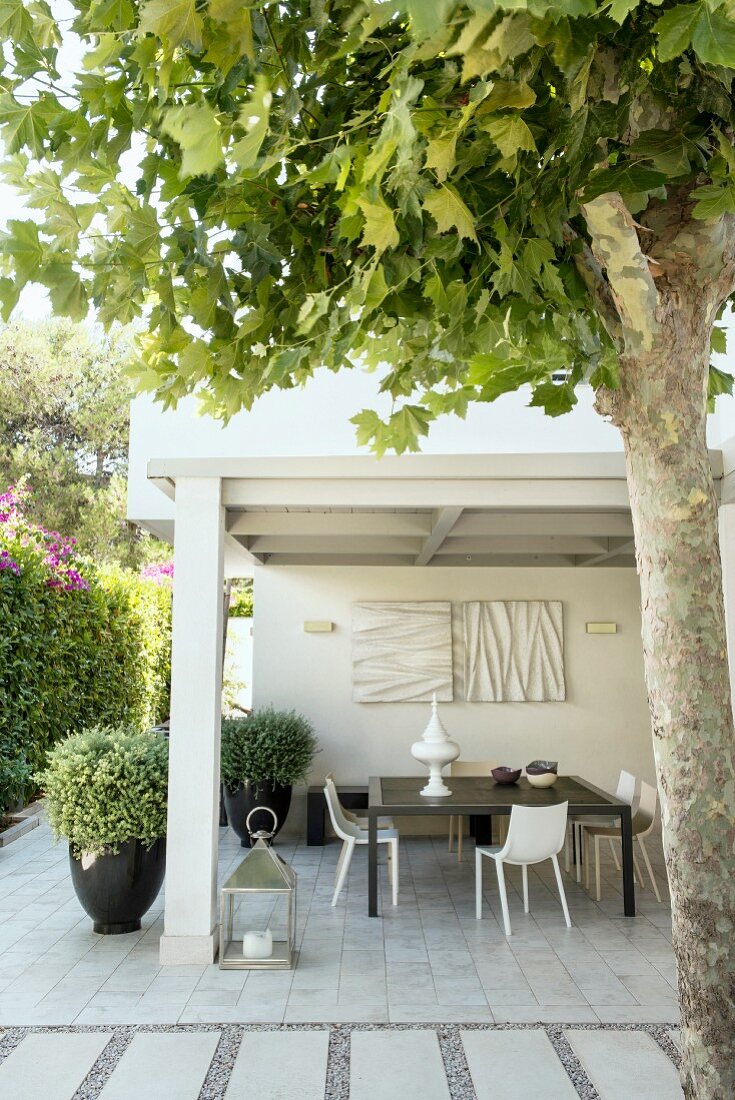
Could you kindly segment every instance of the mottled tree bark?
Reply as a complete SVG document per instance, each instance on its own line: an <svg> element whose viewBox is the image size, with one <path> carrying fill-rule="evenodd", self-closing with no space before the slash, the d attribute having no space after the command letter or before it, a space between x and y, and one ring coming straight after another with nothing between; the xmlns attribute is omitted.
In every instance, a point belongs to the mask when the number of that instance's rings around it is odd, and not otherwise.
<svg viewBox="0 0 735 1100"><path fill-rule="evenodd" d="M650 252L658 253L656 339L651 350L621 357L621 389L599 394L597 406L619 426L624 441L641 592L644 657L663 823L664 850L672 901L674 945L678 967L683 1036L682 1082L686 1098L730 1100L735 1096L735 735L732 716L715 490L706 445L706 398L711 325L721 302L732 291L732 247L727 233L717 257L708 254L703 275L699 243L683 243L681 223L667 236L659 224Z"/></svg>

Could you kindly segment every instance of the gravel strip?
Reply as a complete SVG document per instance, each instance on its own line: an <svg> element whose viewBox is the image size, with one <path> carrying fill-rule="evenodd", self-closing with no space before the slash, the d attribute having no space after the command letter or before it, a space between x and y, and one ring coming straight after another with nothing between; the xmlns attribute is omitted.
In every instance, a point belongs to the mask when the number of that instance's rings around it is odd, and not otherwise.
<svg viewBox="0 0 735 1100"><path fill-rule="evenodd" d="M242 1028L236 1025L230 1025L223 1028L214 1056L206 1075L199 1094L199 1100L220 1100L224 1097L235 1062L240 1048L243 1032Z"/></svg>
<svg viewBox="0 0 735 1100"><path fill-rule="evenodd" d="M350 1086L351 1052L351 1026L336 1025L330 1029L325 1090L325 1100L349 1100Z"/></svg>
<svg viewBox="0 0 735 1100"><path fill-rule="evenodd" d="M0 1032L0 1064L10 1054L21 1041L26 1032L23 1028L11 1028Z"/></svg>
<svg viewBox="0 0 735 1100"><path fill-rule="evenodd" d="M571 1081L578 1095L586 1100L600 1100L600 1094L591 1081L565 1035L563 1025L550 1025L546 1029L550 1041L564 1069ZM605 1025L600 1025L599 1030L605 1029Z"/></svg>
<svg viewBox="0 0 735 1100"><path fill-rule="evenodd" d="M96 1100L133 1038L134 1029L130 1027L115 1027L111 1038L74 1094L72 1100Z"/></svg>
<svg viewBox="0 0 735 1100"><path fill-rule="evenodd" d="M448 1087L451 1100L477 1100L474 1087L461 1038L459 1025L444 1025L438 1029L437 1036L446 1074Z"/></svg>

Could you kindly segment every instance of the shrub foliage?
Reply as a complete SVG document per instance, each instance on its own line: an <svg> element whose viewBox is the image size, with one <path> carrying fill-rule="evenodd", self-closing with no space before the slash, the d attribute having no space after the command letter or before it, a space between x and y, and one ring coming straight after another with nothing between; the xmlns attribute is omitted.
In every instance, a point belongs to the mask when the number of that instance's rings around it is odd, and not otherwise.
<svg viewBox="0 0 735 1100"><path fill-rule="evenodd" d="M224 719L222 723L221 762L222 780L233 791L246 779L256 782L273 781L286 785L304 782L318 745L311 722L294 711L281 711L270 706L256 709L248 717Z"/></svg>
<svg viewBox="0 0 735 1100"><path fill-rule="evenodd" d="M70 732L101 723L112 725L127 723L142 730L167 716L170 676L170 591L119 567L96 567L75 557L73 542L34 526L23 519L22 501L7 492L0 501L0 566L0 713L9 756L24 752L35 769L43 765L47 749Z"/></svg>
<svg viewBox="0 0 735 1100"><path fill-rule="evenodd" d="M128 839L139 839L147 848L166 833L168 758L168 741L157 734L123 725L106 727L97 726L72 735L54 747L49 755L47 767L37 777L46 793L46 809L54 834L69 841L74 855L114 852Z"/></svg>

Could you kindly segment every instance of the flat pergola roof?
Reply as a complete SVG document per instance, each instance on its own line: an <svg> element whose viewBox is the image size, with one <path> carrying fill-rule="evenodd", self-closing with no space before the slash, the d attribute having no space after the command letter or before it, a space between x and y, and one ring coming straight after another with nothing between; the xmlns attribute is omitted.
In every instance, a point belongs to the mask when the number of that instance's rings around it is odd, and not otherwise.
<svg viewBox="0 0 735 1100"><path fill-rule="evenodd" d="M544 455L426 455L328 458L154 459L148 464L148 476L174 501L178 478L221 478L228 548L247 565L338 565L631 567L635 565L632 526L623 455L619 453L557 454ZM723 475L722 452L712 450L710 457L719 492Z"/></svg>

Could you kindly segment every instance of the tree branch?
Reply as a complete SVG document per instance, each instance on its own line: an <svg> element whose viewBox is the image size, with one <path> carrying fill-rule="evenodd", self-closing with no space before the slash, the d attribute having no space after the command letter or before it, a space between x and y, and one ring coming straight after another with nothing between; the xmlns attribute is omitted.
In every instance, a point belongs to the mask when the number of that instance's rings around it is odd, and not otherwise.
<svg viewBox="0 0 735 1100"><path fill-rule="evenodd" d="M588 243L568 222L564 224L564 236L566 243L581 242L572 254L575 265L592 298L603 325L618 350L622 350L624 343L621 321L610 286Z"/></svg>

